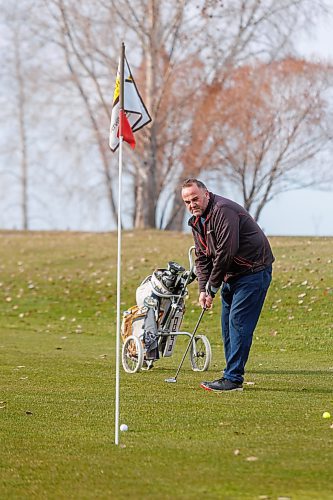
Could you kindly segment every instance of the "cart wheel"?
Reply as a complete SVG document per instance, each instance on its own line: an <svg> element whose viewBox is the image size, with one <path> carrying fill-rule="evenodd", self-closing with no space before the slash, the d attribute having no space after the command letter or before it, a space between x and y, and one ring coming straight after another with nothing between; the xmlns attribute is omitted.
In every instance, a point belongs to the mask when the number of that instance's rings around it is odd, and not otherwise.
<svg viewBox="0 0 333 500"><path fill-rule="evenodd" d="M143 364L143 358L144 356L142 343L140 339L132 335L127 337L123 345L122 350L122 364L125 372L130 373L135 373L141 369Z"/></svg>
<svg viewBox="0 0 333 500"><path fill-rule="evenodd" d="M208 339L205 335L196 335L191 347L190 354L190 359L193 372L194 371L205 371L209 368L211 361L211 356L212 356L210 343Z"/></svg>

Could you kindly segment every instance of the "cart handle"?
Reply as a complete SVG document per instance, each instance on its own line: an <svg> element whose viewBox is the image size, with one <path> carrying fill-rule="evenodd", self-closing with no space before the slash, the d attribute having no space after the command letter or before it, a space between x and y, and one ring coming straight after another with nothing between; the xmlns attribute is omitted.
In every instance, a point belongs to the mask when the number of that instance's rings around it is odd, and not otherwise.
<svg viewBox="0 0 333 500"><path fill-rule="evenodd" d="M195 250L195 246L192 246L189 248L188 255L190 266L190 273L195 272L195 266L193 258L193 254Z"/></svg>

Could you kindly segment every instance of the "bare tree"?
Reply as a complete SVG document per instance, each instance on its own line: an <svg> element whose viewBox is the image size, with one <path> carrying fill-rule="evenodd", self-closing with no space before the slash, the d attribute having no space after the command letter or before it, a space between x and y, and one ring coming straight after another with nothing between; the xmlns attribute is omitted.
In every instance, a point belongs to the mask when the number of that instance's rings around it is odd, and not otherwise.
<svg viewBox="0 0 333 500"><path fill-rule="evenodd" d="M17 159L18 167L18 172L15 174L16 169L14 165L9 166L17 177L20 188L19 204L20 208L22 229L27 230L29 226L28 205L28 182L29 174L28 169L29 165L27 131L28 111L27 98L31 91L31 67L29 67L29 62L32 58L27 57L26 46L27 36L27 32L22 23L22 14L28 6L26 2L23 9L19 10L15 5L2 12L2 23L6 30L9 42L12 50L6 53L2 69L3 75L7 81L10 81L14 89L13 102L12 101L11 113L14 118L13 123L14 129L17 133L16 147L8 145L9 150Z"/></svg>
<svg viewBox="0 0 333 500"><path fill-rule="evenodd" d="M28 230L28 168L27 145L26 118L26 105L25 84L24 75L22 67L22 59L20 38L20 32L18 27L14 32L13 35L15 74L18 87L18 95L17 99L18 109L18 118L19 138L21 158L20 160L21 170L22 202L22 219L23 223L22 225L24 230Z"/></svg>
<svg viewBox="0 0 333 500"><path fill-rule="evenodd" d="M128 55L135 54L140 63L137 82L144 91L144 98L149 111L153 118L152 124L141 134L141 144L138 149L138 154L132 156L132 170L135 213L133 222L135 227L155 227L163 223L163 210L159 221L157 215L163 193L179 168L179 162L182 145L190 119L184 116L191 116L189 112L191 104L189 97L195 93L193 86L188 85L189 76L199 78L195 56L195 43L189 38L187 28L191 25L194 40L199 33L200 26L195 24L194 19L200 19L200 13L196 12L187 13L191 3L187 0L173 1L167 7L156 0L120 0L111 4L116 13L115 23L127 26L129 45ZM194 86L199 87L199 82Z"/></svg>
<svg viewBox="0 0 333 500"><path fill-rule="evenodd" d="M106 87L106 79L103 73L108 73L108 69L113 59L104 52L103 44L98 42L96 38L96 30L94 25L91 21L91 9L96 2L87 2L83 7L75 2L67 2L63 0L52 0L48 2L41 1L45 9L41 16L40 25L44 27L45 31L41 36L47 39L48 43L56 45L62 52L70 80L74 86L81 100L87 116L90 122L91 129L97 146L103 170L105 190L113 220L117 219L117 214L113 191L113 178L107 140L107 132L111 116L110 101L111 94L110 86ZM95 23L100 28L101 36L105 35L105 30L102 29L100 18L96 16ZM49 18L45 18L45 12L49 12ZM112 25L110 21L109 30L109 36Z"/></svg>
<svg viewBox="0 0 333 500"><path fill-rule="evenodd" d="M228 92L229 87L235 85L233 78L238 67L240 75L243 67L247 71L249 63L263 62L268 73L272 67L271 63L281 59L293 51L295 38L301 30L310 30L315 20L313 7L315 3L307 1L290 1L276 2L272 0L263 3L256 0L219 2L212 0L203 3L202 14L207 20L207 25L203 35L206 40L206 48L204 52L206 57L205 67L207 76L205 88L201 88L197 95L196 104L193 109L195 116L191 129L190 141L184 151L181 164L182 168L179 174L180 180L190 176L209 175L209 171L215 171L216 160L224 166L222 151L218 150L216 140L223 141L222 134L233 132L224 128L224 115L229 111L232 116L233 110L232 101L224 102L226 108L222 110L221 99L224 89ZM185 210L179 196L179 185L173 195L173 206L170 212L170 217L166 227L170 229L182 229ZM328 2L317 1L316 6L316 17L329 12ZM243 105L248 97L247 107L251 107L256 94L260 89L259 84L251 95L246 94L242 100ZM215 107L216 112L212 121L207 111ZM226 177L223 171L223 179L232 181L234 176L230 174ZM240 96L243 88L241 78L239 78ZM233 136L224 136L225 140L233 141Z"/></svg>
<svg viewBox="0 0 333 500"><path fill-rule="evenodd" d="M126 30L129 59L140 89L143 89L144 99L153 118L153 124L139 134L137 153L132 154L127 165L127 174L132 179L133 199L133 223L135 227L153 227L164 222L163 209L159 221L157 215L160 199L180 167L179 163L186 133L189 129L190 113L195 93L205 76L199 73L196 52L197 46L188 35L188 28L192 26L194 38L202 29L203 23L200 11L187 13L190 2L186 0L172 2L171 13L156 0L143 0L111 2L92 0L79 7L73 0L52 0L43 4L49 15L42 14L41 36L62 48L70 78L82 99L95 136L104 170L106 187L113 216L115 215L115 207L112 195L116 170L107 149L107 133L110 114L112 90L117 62L119 43L115 46L114 40L122 40L122 31ZM195 86L188 86L189 79L197 79ZM195 19L202 20L196 27Z"/></svg>
<svg viewBox="0 0 333 500"><path fill-rule="evenodd" d="M264 207L276 195L289 189L302 188L320 184L324 181L324 155L332 141L332 114L328 101L333 75L332 69L326 66L289 58L284 60L268 64L260 63L241 67L230 74L227 88L218 83L208 87L198 115L198 120L205 115L210 132L209 141L203 141L200 137L196 137L197 149L192 151L192 158L187 160L192 162L200 171L202 164L197 164L199 158L205 158L204 167L212 171L216 171L242 194L243 204L258 219Z"/></svg>

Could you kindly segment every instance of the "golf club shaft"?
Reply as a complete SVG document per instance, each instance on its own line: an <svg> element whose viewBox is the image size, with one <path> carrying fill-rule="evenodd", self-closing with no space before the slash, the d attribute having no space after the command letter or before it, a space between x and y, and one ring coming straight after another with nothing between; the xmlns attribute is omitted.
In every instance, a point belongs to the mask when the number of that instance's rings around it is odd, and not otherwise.
<svg viewBox="0 0 333 500"><path fill-rule="evenodd" d="M186 349L184 353L181 361L178 367L176 374L174 378L176 380L177 378L184 361L187 354L193 341L195 335L200 323L204 313L206 311L206 307L204 307L201 312L198 320L193 332L189 341Z"/></svg>

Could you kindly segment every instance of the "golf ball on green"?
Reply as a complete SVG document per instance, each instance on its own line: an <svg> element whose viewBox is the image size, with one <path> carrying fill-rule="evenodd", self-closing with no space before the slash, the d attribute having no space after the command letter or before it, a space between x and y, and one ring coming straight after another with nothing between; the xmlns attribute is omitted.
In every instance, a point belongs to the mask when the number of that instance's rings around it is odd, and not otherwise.
<svg viewBox="0 0 333 500"><path fill-rule="evenodd" d="M125 424L121 424L120 427L120 431L123 432L127 432L128 430L128 426Z"/></svg>
<svg viewBox="0 0 333 500"><path fill-rule="evenodd" d="M331 417L330 413L326 411L325 411L322 416L323 418L328 419Z"/></svg>

